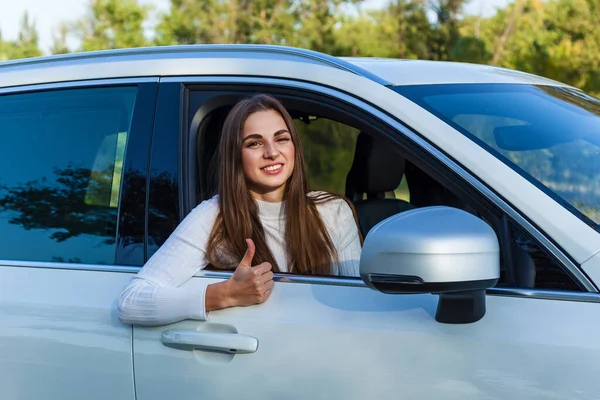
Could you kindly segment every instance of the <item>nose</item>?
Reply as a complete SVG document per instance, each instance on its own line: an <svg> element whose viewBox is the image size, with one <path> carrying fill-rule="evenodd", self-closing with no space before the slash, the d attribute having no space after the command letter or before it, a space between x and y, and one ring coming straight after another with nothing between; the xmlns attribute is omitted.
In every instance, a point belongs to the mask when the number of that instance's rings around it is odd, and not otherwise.
<svg viewBox="0 0 600 400"><path fill-rule="evenodd" d="M279 156L279 152L274 142L267 142L264 148L265 150L264 156L265 158L274 159Z"/></svg>

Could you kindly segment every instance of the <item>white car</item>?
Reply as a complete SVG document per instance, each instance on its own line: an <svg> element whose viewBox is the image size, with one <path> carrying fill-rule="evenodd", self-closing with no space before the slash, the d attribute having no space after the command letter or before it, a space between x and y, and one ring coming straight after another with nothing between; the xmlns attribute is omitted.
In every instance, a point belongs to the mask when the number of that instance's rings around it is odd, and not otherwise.
<svg viewBox="0 0 600 400"><path fill-rule="evenodd" d="M600 399L600 294L600 102L574 88L536 76L495 67L444 62L368 59L344 59L304 50L284 47L211 45L122 50L47 57L0 63L0 399L115 400L194 399ZM354 201L365 240L361 260L361 278L277 275L273 294L265 304L212 312L207 322L188 320L166 326L144 327L125 325L118 320L117 298L132 277L194 206L211 195L215 188L214 155L223 119L232 104L256 91L276 95L295 117L304 144L311 186L344 194ZM231 273L204 270L185 284L194 290L229 277Z"/></svg>

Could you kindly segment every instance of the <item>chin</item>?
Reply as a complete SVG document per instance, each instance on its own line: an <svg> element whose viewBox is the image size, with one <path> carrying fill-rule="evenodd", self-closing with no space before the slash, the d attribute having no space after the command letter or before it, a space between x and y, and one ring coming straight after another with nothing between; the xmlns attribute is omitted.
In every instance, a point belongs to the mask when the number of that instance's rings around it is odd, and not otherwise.
<svg viewBox="0 0 600 400"><path fill-rule="evenodd" d="M285 185L287 180L285 181L280 182L268 181L262 181L254 182L253 186L253 190L260 193L265 194L275 192L282 189Z"/></svg>
<svg viewBox="0 0 600 400"><path fill-rule="evenodd" d="M263 193L266 193L275 192L281 189L285 184L285 182L281 184L274 184L272 183L259 185L259 187L261 187Z"/></svg>

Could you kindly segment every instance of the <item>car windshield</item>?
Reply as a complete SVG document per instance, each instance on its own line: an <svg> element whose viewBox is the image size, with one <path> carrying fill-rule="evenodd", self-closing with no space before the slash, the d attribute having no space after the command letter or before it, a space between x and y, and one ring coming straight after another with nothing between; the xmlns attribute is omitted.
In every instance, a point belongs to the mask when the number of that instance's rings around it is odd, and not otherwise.
<svg viewBox="0 0 600 400"><path fill-rule="evenodd" d="M513 84L463 84L448 85L398 86L393 89L434 114L484 148L550 195L591 226L599 231L600 217L600 101L580 91L571 88Z"/></svg>

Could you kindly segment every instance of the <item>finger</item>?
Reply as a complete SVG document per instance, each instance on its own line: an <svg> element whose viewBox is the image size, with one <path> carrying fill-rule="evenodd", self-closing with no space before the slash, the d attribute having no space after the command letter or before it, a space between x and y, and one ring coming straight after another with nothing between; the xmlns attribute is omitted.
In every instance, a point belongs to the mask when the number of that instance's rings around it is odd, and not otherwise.
<svg viewBox="0 0 600 400"><path fill-rule="evenodd" d="M266 282L264 286L265 292L270 291L273 289L274 285L274 281L271 280L271 281Z"/></svg>
<svg viewBox="0 0 600 400"><path fill-rule="evenodd" d="M260 276L260 282L262 283L266 283L270 281L273 281L274 275L275 274L271 271L268 271Z"/></svg>
<svg viewBox="0 0 600 400"><path fill-rule="evenodd" d="M257 266L253 267L253 269L257 275L262 275L270 271L271 271L272 267L270 263L266 262L263 262Z"/></svg>
<svg viewBox="0 0 600 400"><path fill-rule="evenodd" d="M263 302L267 300L270 296L272 292L272 289L270 289L264 292L264 298Z"/></svg>
<svg viewBox="0 0 600 400"><path fill-rule="evenodd" d="M242 259L239 264L241 266L245 266L250 267L255 253L255 247L254 243L252 239L246 239L247 246L248 246L243 258Z"/></svg>

